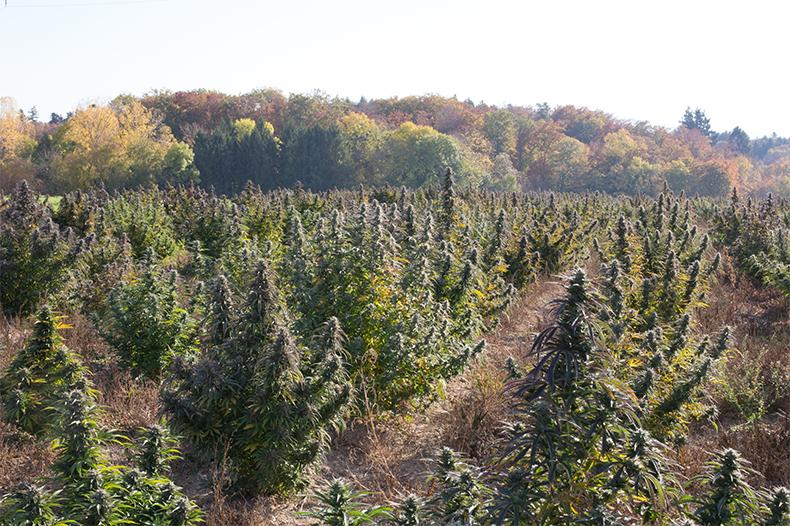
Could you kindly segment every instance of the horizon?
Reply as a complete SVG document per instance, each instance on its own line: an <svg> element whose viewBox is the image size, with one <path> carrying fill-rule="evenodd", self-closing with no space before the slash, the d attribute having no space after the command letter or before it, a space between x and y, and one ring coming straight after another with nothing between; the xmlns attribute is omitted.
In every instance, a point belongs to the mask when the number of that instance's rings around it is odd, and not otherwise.
<svg viewBox="0 0 790 526"><path fill-rule="evenodd" d="M752 137L790 134L790 107L783 103L784 72L774 63L771 50L782 49L782 31L790 6L758 2L764 8L741 12L735 2L683 4L677 1L636 6L620 0L590 6L579 0L549 5L522 5L498 0L482 10L471 1L420 3L410 0L385 13L357 0L331 6L312 0L269 6L249 0L235 0L218 5L202 0L188 3L184 0L8 0L8 8L0 7L0 44L15 51L7 57L6 71L14 71L0 82L0 96L12 96L25 112L35 105L43 121L52 113L64 114L83 103L106 102L121 94L141 95L154 90L184 91L204 89L236 94L270 86L287 94L321 92L353 101L434 94L498 106L571 105L603 111L619 119L676 129L686 107L704 109L717 132L742 127Z"/></svg>

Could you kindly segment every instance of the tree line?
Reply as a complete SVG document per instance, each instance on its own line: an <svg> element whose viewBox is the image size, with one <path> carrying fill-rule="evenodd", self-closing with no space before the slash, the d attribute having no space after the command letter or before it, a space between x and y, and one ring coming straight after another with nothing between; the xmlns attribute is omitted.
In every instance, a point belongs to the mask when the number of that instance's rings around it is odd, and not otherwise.
<svg viewBox="0 0 790 526"><path fill-rule="evenodd" d="M42 122L34 108L25 114L5 98L0 123L0 187L9 190L21 179L34 180L41 191L57 193L102 185L109 189L157 185L195 183L227 194L240 191L249 180L265 189L303 187L312 189L353 188L360 184L417 187L436 182L445 167L451 167L464 187L503 191L532 190L586 191L657 195L666 183L673 191L706 196L724 196L733 188L746 193L786 195L790 190L790 139L775 136L753 139L741 128L716 133L703 109L688 108L674 131L644 122L623 121L603 112L572 106L500 107L432 95L413 97L351 101L318 93L286 95L270 88L239 95L229 95L205 90L149 93L141 97L123 95L106 104L78 108L64 117L53 113L48 122Z"/></svg>

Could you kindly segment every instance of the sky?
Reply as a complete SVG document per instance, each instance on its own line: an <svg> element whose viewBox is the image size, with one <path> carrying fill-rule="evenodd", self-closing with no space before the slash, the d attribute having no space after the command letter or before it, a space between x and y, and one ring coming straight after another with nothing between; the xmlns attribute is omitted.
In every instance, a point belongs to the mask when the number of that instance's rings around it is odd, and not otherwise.
<svg viewBox="0 0 790 526"><path fill-rule="evenodd" d="M753 137L776 133L790 137L789 90L790 2L779 0L660 0L485 0L402 0L385 2L374 0L18 0L0 0L0 96L12 96L24 110L36 105L42 119L87 103L105 102L122 93L140 95L155 89L181 90L203 88L237 94L264 87L278 88L289 94L320 91L352 100L433 93L497 105L570 104L602 110L619 118L675 128L686 106L703 108L717 132L740 126Z"/></svg>

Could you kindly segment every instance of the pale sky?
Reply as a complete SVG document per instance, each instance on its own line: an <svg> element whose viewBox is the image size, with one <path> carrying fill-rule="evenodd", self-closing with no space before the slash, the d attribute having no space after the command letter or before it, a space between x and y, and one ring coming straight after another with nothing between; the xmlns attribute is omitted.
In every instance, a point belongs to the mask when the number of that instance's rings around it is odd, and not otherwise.
<svg viewBox="0 0 790 526"><path fill-rule="evenodd" d="M790 63L790 2L779 0L719 1L697 0L568 0L538 1L402 0L386 2L371 0L9 0L7 9L0 0L0 96L13 96L24 110L36 105L43 120L53 111L64 113L79 104L106 101L121 93L140 95L153 89L179 90L205 88L236 94L266 86L289 92L310 92L319 89L329 94L358 99L433 93L495 104L571 104L600 109L622 118L675 127L686 106L704 108L717 132L739 125L753 137L776 132L790 137Z"/></svg>

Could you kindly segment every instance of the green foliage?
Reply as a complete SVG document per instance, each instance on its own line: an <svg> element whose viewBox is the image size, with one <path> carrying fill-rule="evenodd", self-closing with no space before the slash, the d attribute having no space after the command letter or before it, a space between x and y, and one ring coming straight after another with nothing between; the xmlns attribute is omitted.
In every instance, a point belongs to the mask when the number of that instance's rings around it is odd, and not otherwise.
<svg viewBox="0 0 790 526"><path fill-rule="evenodd" d="M414 495L407 495L402 501L396 510L392 511L391 522L392 526L419 526L422 524L427 524L424 518L425 512L425 505L421 498Z"/></svg>
<svg viewBox="0 0 790 526"><path fill-rule="evenodd" d="M706 115L704 111L697 107L693 112L688 106L684 113L681 123L686 128L699 130L703 134L707 136L711 134L710 120Z"/></svg>
<svg viewBox="0 0 790 526"><path fill-rule="evenodd" d="M91 233L79 241L78 248L79 254L69 271L69 282L62 295L62 301L65 305L87 314L102 317L106 312L112 287L107 284L114 284L127 279L133 268L132 250L127 238L123 235L118 239L106 231Z"/></svg>
<svg viewBox="0 0 790 526"><path fill-rule="evenodd" d="M73 234L68 230L63 233L53 221L48 207L40 203L38 197L30 188L26 181L21 181L7 200L0 199L0 307L6 315L28 314L35 311L48 296L58 291L65 285L67 276L65 270L73 256Z"/></svg>
<svg viewBox="0 0 790 526"><path fill-rule="evenodd" d="M76 233L82 236L88 235L94 232L103 206L109 199L109 195L104 191L92 192L79 191L64 194L52 214L53 219L62 229L70 228Z"/></svg>
<svg viewBox="0 0 790 526"><path fill-rule="evenodd" d="M137 466L147 477L155 477L165 473L169 470L169 463L180 458L177 446L178 440L171 435L167 423L163 420L159 423L140 430L140 438L138 442L138 451L136 456Z"/></svg>
<svg viewBox="0 0 790 526"><path fill-rule="evenodd" d="M172 219L164 205L162 193L152 191L147 193L139 192L129 193L108 203L104 210L102 226L113 235L119 238L124 235L130 244L135 259L140 259L151 251L158 258L165 258L174 254L179 248L179 243L176 238Z"/></svg>
<svg viewBox="0 0 790 526"><path fill-rule="evenodd" d="M706 473L699 476L698 480L707 483L707 493L693 500L697 505L692 517L702 526L724 526L732 524L755 524L759 519L759 507L756 493L746 481L746 463L737 452L731 449L727 449L719 454L708 464Z"/></svg>
<svg viewBox="0 0 790 526"><path fill-rule="evenodd" d="M268 123L257 123L250 119L240 119L231 124L226 124L213 130L198 134L195 140L195 164L200 173L201 180L204 185L222 193L240 192L249 181L264 188L273 188L279 185L278 172L278 164L280 153L280 141L274 136L273 129Z"/></svg>
<svg viewBox="0 0 790 526"><path fill-rule="evenodd" d="M458 248L445 239L465 235L458 227L452 188L445 185L444 191L418 213L414 205L361 201L354 212L347 212L345 206L317 219L312 211L289 210L286 222L281 273L286 279L286 297L296 313L296 330L309 334L326 318L337 317L348 339L350 373L357 389L366 394L359 399L375 409L395 409L406 403L423 402L437 396L439 382L456 374L483 348L474 342L484 327L506 308L515 291L505 280L506 266L496 257L482 259L478 250ZM507 232L486 239L490 229L480 211L478 236L490 255L504 247ZM439 232L433 231L433 206L438 217L443 217ZM425 226L419 227L419 213L425 214Z"/></svg>
<svg viewBox="0 0 790 526"><path fill-rule="evenodd" d="M725 405L731 407L745 422L756 422L763 418L768 412L771 406L790 391L790 385L787 380L789 372L783 370L781 363L770 363L767 356L767 349L763 348L748 354L735 348L729 356L726 367L716 380L715 388L717 396L721 398Z"/></svg>
<svg viewBox="0 0 790 526"><path fill-rule="evenodd" d="M29 483L23 483L12 491L3 495L0 501L0 516L6 526L66 526L68 522L58 519L56 512L58 501L57 492L51 492L44 487L33 485Z"/></svg>
<svg viewBox="0 0 790 526"><path fill-rule="evenodd" d="M262 261L249 288L250 292L233 327L230 338L208 348L195 364L181 364L164 395L165 408L173 415L175 426L205 452L225 450L230 462L236 488L243 491L262 491L272 494L287 494L304 487L311 469L328 447L330 429L342 425L344 412L351 394L343 362L342 334L336 320L329 320L308 347L297 342L290 331L290 317L268 265ZM208 309L213 313L220 312L217 306Z"/></svg>
<svg viewBox="0 0 790 526"><path fill-rule="evenodd" d="M764 526L781 526L790 522L790 492L787 488L779 487L773 490L770 494L767 508L769 515L763 523Z"/></svg>
<svg viewBox="0 0 790 526"><path fill-rule="evenodd" d="M284 137L284 150L282 166L283 179L298 185L319 190L325 190L335 187L348 186L352 179L343 166L343 145L340 129L335 125L316 124L293 130Z"/></svg>
<svg viewBox="0 0 790 526"><path fill-rule="evenodd" d="M210 262L231 253L236 258L242 245L242 240L245 230L242 220L241 204L196 187L172 188L167 191L165 202L169 216L173 219L173 226L178 238L184 241L195 260L206 259ZM195 264L195 271L204 273L210 270Z"/></svg>
<svg viewBox="0 0 790 526"><path fill-rule="evenodd" d="M751 521L783 520L781 491L772 501L739 485L696 494L693 510L677 502L678 490L664 444L682 445L693 423L711 417L710 381L721 372L723 357L737 358L728 328L705 336L697 319L723 259L713 249L727 247L737 266L768 285L781 289L783 266L790 264L785 228L790 222L783 202L741 204L736 198L726 211L706 199L690 201L666 190L655 198L617 199L601 195L507 194L471 190L444 168L444 178L418 191L384 188L317 193L283 190L265 193L252 185L233 198L192 187L129 191L111 196L101 192L65 196L54 219L79 236L72 261L62 264L63 283L39 295L86 313L134 373L163 379L163 405L175 428L207 462L224 462L234 492L290 495L305 489L336 433L351 419L413 410L444 396L445 382L462 372L486 347L482 336L502 319L514 299L538 279L598 260L602 268L595 281L579 270L569 275L564 293L552 303L554 319L536 339L530 356L515 356L504 364L512 407L492 464L481 470L447 450L441 452L426 500L406 499L391 513L370 515L366 497L339 483L320 495L315 520L400 524L557 524L666 523L685 511L698 523L725 524L745 508ZM108 440L129 444L100 427L94 392L79 363L58 338L57 318L43 310L32 336L1 380L4 414L24 428L57 436L55 474L42 490L27 488L6 498L2 507L9 521L104 523L184 524L197 518L196 510L166 479L167 465L178 456L164 423L141 432L132 468L109 465L105 451ZM767 411L760 381L766 371L745 369L727 397L746 418L757 419ZM370 161L381 144L362 116L346 121L345 142L361 134L363 144L343 143L337 174L348 175L347 157L362 153ZM49 220L49 212L23 193L2 203L3 210L27 210L22 216ZM243 120L233 128L234 141L251 137L260 126ZM609 148L640 149L639 142L622 134L609 140ZM305 145L323 137L304 128ZM60 259L60 252L43 256L45 266ZM700 215L711 225L710 238L702 232ZM730 508L730 519L714 514ZM714 470L725 471L725 458Z"/></svg>
<svg viewBox="0 0 790 526"><path fill-rule="evenodd" d="M52 431L55 426L52 413L59 404L66 393L76 388L89 389L86 373L78 358L64 344L58 331L63 327L61 319L54 314L49 307L45 307L38 313L32 334L25 347L16 354L8 369L0 379L0 399L3 405L5 418L29 433L44 434Z"/></svg>
<svg viewBox="0 0 790 526"><path fill-rule="evenodd" d="M191 526L201 522L201 512L165 475L168 461L178 455L173 441L164 427L156 426L144 432L138 448L139 469L110 464L103 448L108 439L123 444L123 439L103 430L98 423L99 411L95 403L94 392L81 385L64 395L57 407L56 425L57 430L53 448L57 454L51 475L40 488L27 483L4 496L0 503L0 523L19 526L81 524L93 526L111 526L125 524L159 524L171 526Z"/></svg>
<svg viewBox="0 0 790 526"><path fill-rule="evenodd" d="M734 191L729 207L722 209L718 206L708 207L701 207L703 212L714 224L717 244L728 247L738 267L745 273L767 286L775 288L786 295L790 294L790 250L786 204L777 205L770 194L758 207L750 200L743 204Z"/></svg>
<svg viewBox="0 0 790 526"><path fill-rule="evenodd" d="M613 357L601 347L602 328L592 314L604 308L583 271L577 270L568 283L564 297L554 301L555 322L536 337L532 352L536 360L535 365L523 378L514 381L516 419L507 428L502 460L494 500L495 518L501 523L536 523L549 524L568 523L581 515L594 522L611 514L615 502L618 512L628 511L647 520L654 520L666 512L671 484L665 479L666 461L661 447L640 424L638 410L626 386L613 377L606 364ZM633 495L633 505L626 504L617 495Z"/></svg>
<svg viewBox="0 0 790 526"><path fill-rule="evenodd" d="M363 492L356 491L347 483L339 478L330 482L326 490L315 492L314 497L319 503L315 510L305 513L304 516L316 519L315 526L356 526L375 523L375 517L386 516L390 508L379 506L369 506L364 503L363 499L370 494Z"/></svg>
<svg viewBox="0 0 790 526"><path fill-rule="evenodd" d="M439 489L431 502L430 516L439 524L461 524L472 526L484 524L489 514L486 508L490 494L490 490L481 480L481 474L478 469L459 458L455 452L448 448L443 448L440 452L436 461L433 477L439 485Z"/></svg>
<svg viewBox="0 0 790 526"><path fill-rule="evenodd" d="M166 271L149 258L140 274L120 283L110 295L108 302L109 306L100 323L100 332L118 353L121 363L130 368L135 374L156 379L176 356L180 356L194 352L196 345L196 326L190 315L180 304L177 271Z"/></svg>
<svg viewBox="0 0 790 526"><path fill-rule="evenodd" d="M417 125L411 122L406 122L385 136L384 141L378 155L382 175L389 183L398 186L418 187L427 183L436 183L438 174L447 167L458 173L464 173L465 169L459 143L454 138L438 132L431 127Z"/></svg>

